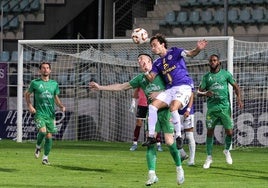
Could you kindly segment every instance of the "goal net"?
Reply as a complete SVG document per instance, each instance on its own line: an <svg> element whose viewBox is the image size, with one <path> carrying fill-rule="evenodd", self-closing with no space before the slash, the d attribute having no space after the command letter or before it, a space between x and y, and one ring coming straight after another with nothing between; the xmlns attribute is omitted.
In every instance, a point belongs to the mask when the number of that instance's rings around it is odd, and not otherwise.
<svg viewBox="0 0 268 188"><path fill-rule="evenodd" d="M23 98L23 93L32 79L39 77L38 66L43 60L51 63L52 67L51 79L58 81L60 88L60 98L66 107L66 113L61 113L58 108L56 112L58 130L58 134L54 135L55 139L62 140L87 140L132 142L135 125L135 115L129 111L133 90L119 92L91 91L88 87L89 81L95 81L102 85L127 82L136 75L140 73L137 62L138 53L146 53L151 54L149 43L138 45L134 44L130 39L106 39L101 40L20 40L18 46L18 67L17 114L17 141L36 139L36 129ZM195 83L195 88L199 85L202 75L209 70L208 63L208 55L215 54L219 55L224 69L228 69L233 74L241 88L245 105L244 110L239 110L232 89L230 97L232 103L234 126L234 145L243 146L268 146L268 131L266 123L266 100L267 90L266 69L268 43L251 43L235 40L231 37L206 37L210 45L196 57L186 59L188 70ZM205 118L206 108L206 101L202 98L195 97L195 137L197 144L204 144L206 136ZM187 49L193 49L200 38L194 37L192 38L168 38L169 46L178 46ZM223 143L224 132L221 125L216 127L215 134L215 142ZM145 138L142 130L139 141Z"/></svg>

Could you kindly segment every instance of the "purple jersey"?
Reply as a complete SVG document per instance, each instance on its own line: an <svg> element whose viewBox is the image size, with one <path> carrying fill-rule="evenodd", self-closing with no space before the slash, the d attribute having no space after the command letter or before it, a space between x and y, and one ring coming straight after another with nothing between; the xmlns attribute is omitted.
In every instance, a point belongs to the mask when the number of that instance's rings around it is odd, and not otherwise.
<svg viewBox="0 0 268 188"><path fill-rule="evenodd" d="M182 51L183 53L184 49L175 47L172 47L172 48L168 50L166 55L165 57L161 57L156 60L155 61L152 68L152 72L163 75L166 85L166 89L168 89L174 86L187 85L191 85L192 80L189 76L185 62L184 58L182 55Z"/></svg>

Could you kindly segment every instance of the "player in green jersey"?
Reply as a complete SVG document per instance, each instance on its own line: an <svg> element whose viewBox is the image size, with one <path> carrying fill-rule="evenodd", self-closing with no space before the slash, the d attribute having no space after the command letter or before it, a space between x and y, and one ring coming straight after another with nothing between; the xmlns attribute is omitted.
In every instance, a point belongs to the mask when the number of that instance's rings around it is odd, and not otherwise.
<svg viewBox="0 0 268 188"><path fill-rule="evenodd" d="M231 145L233 132L233 124L231 116L231 108L230 104L229 95L228 84L231 84L233 86L235 93L237 97L238 106L243 109L243 103L241 97L240 89L230 72L227 71L220 68L221 63L217 54L212 54L209 59L210 72L206 73L202 78L201 83L198 90L198 96L207 96L207 105L206 124L207 130L206 147L207 157L205 162L203 166L204 169L209 169L212 162L212 156L213 140L214 130L216 125L223 125L226 134L225 139L225 148L223 152L226 158L226 162L229 164L233 163L231 155L229 150Z"/></svg>
<svg viewBox="0 0 268 188"><path fill-rule="evenodd" d="M146 54L140 54L138 57L138 61L140 68L143 73L138 75L128 82L120 84L114 84L110 85L102 86L94 82L90 82L89 87L94 90L118 91L122 90L126 90L134 88L142 88L148 100L148 105L153 101L154 97L151 93L161 91L165 89L165 84L160 76L158 76L152 81L154 82L149 82L144 74L146 71L144 70L150 70L152 67L152 59L150 55ZM176 166L177 178L177 183L181 185L184 181L184 171L181 164L181 160L179 152L174 141L174 126L170 123L171 116L170 112L168 108L164 108L158 111L158 118L157 125L155 131L155 135L162 130L163 134L164 132L165 143L168 147L171 155L174 161ZM156 170L156 150L154 145L147 146L147 152L146 156L148 169L149 170L148 175L148 180L146 183L147 186L150 186L158 181L155 170ZM148 130L148 126L146 129Z"/></svg>
<svg viewBox="0 0 268 188"><path fill-rule="evenodd" d="M44 149L44 154L42 160L42 164L49 165L48 156L51 150L52 146L52 134L57 132L57 128L55 124L55 111L54 107L55 103L64 113L65 107L61 102L58 96L60 92L59 89L58 84L55 80L51 80L49 77L51 72L51 67L50 63L46 62L42 62L39 67L39 71L41 75L41 78L32 80L29 87L25 93L25 99L30 113L34 114L34 118L36 126L38 130L36 148L34 153L36 158L39 158L41 150L41 145L44 138L45 138ZM34 103L31 102L31 97L32 93L34 95L33 100L34 98Z"/></svg>

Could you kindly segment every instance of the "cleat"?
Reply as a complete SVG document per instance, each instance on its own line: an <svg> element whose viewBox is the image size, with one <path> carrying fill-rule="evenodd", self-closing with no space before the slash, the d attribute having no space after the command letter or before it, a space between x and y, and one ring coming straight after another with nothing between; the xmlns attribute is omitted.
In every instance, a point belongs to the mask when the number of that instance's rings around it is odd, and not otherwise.
<svg viewBox="0 0 268 188"><path fill-rule="evenodd" d="M232 154L228 151L230 150L224 150L223 152L226 158L227 165L228 164L232 165L231 164L233 163L231 155Z"/></svg>
<svg viewBox="0 0 268 188"><path fill-rule="evenodd" d="M179 136L176 138L176 141L177 149L180 149L178 150L182 149L183 145L183 138Z"/></svg>
<svg viewBox="0 0 268 188"><path fill-rule="evenodd" d="M203 166L204 169L206 169L210 168L210 166L213 161L212 162L212 157L211 156L207 156L207 158Z"/></svg>
<svg viewBox="0 0 268 188"><path fill-rule="evenodd" d="M36 148L35 151L34 156L35 154L35 158L39 158L41 151L41 149L40 148Z"/></svg>
<svg viewBox="0 0 268 188"><path fill-rule="evenodd" d="M147 137L147 140L141 145L144 146L149 146L155 144L157 142L155 138L153 137Z"/></svg>
<svg viewBox="0 0 268 188"><path fill-rule="evenodd" d="M183 156L181 156L181 162L183 162L183 161L188 159L189 157L187 154Z"/></svg>
<svg viewBox="0 0 268 188"><path fill-rule="evenodd" d="M49 161L47 160L49 159L43 159L42 162L43 165L50 165Z"/></svg>
<svg viewBox="0 0 268 188"><path fill-rule="evenodd" d="M188 166L194 166L195 165L194 160L189 159L188 163L187 161Z"/></svg>
<svg viewBox="0 0 268 188"><path fill-rule="evenodd" d="M181 167L181 169L177 169L177 184L179 185L183 184L184 180L184 171Z"/></svg>
<svg viewBox="0 0 268 188"><path fill-rule="evenodd" d="M157 147L157 151L162 152L163 150L161 146L162 145L158 145Z"/></svg>
<svg viewBox="0 0 268 188"><path fill-rule="evenodd" d="M133 144L130 149L130 151L134 151L137 150L138 147L137 144Z"/></svg>
<svg viewBox="0 0 268 188"><path fill-rule="evenodd" d="M153 173L149 173L148 178L148 179L145 185L148 186L154 185L153 184L158 182L158 180L157 176Z"/></svg>

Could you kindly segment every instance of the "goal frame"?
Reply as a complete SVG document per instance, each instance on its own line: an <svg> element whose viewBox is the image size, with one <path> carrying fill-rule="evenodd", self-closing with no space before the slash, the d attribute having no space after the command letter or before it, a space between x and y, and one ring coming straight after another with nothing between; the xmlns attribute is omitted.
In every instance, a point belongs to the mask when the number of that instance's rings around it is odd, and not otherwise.
<svg viewBox="0 0 268 188"><path fill-rule="evenodd" d="M22 142L22 138L23 132L22 133L23 111L23 58L23 53L24 49L23 45L30 44L78 44L76 45L83 44L103 44L107 43L112 44L117 44L130 43L133 41L130 39L89 39L81 40L78 39L74 40L19 40L18 43L18 62L17 67L18 71L17 90L17 137L16 141L18 142ZM169 42L176 40L188 42L186 41L197 41L205 38L206 40L211 41L226 41L228 46L227 53L227 69L232 75L233 73L233 55L234 41L234 37L232 36L217 36L213 37L195 37L173 38L167 38L168 43ZM229 86L230 96L230 101L233 101L233 91L231 86ZM231 102L231 110L233 109L232 104Z"/></svg>

